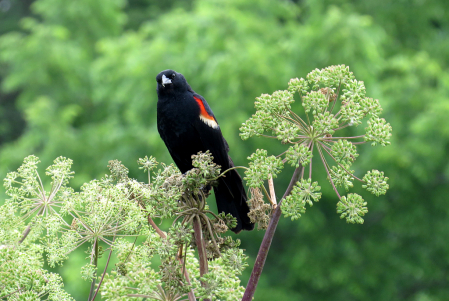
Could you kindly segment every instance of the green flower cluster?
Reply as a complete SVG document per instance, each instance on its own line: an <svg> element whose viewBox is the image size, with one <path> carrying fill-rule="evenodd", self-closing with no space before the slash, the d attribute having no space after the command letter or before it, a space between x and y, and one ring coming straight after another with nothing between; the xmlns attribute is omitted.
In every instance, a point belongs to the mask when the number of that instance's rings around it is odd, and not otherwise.
<svg viewBox="0 0 449 301"><path fill-rule="evenodd" d="M263 184L263 181L267 179L271 176L274 178L279 173L280 173L283 166L282 160L273 156L267 156L267 150L259 149L248 158L250 160L249 167L245 172L246 177L244 178L247 182L247 185L254 188L259 187Z"/></svg>
<svg viewBox="0 0 449 301"><path fill-rule="evenodd" d="M239 243L228 237L223 238L214 233L223 233L237 221L230 216L218 216L209 224L211 232L205 233L207 247L218 245L220 250L211 257L209 273L202 276L210 282L206 289L202 285L199 273L199 265L194 252L193 230L189 223L176 221L166 233L162 231L148 221L157 218L173 218L185 213L186 200L201 200L201 208L193 207L189 210L208 210L203 198L205 187L210 187L219 175L220 167L213 163L210 152L193 156L194 169L182 176L173 165L160 164L152 157L146 157L138 161L144 171L148 173L148 183L142 183L128 177L128 169L117 160L108 162L111 175L85 183L78 193L66 186L74 174L70 169L72 162L69 158L58 157L45 173L52 180L49 191L38 173L39 158L29 155L18 170L7 175L4 181L6 192L10 197L0 209L0 263L2 270L0 281L1 291L0 296L23 300L34 300L47 295L49 300L73 300L63 289L62 277L44 270L44 256L51 267L64 262L73 250L84 246L89 259L81 269L81 278L92 283L93 289L97 280L103 278L99 292L104 300L127 300L134 297L151 298L158 300L174 300L183 298L190 292L194 292L198 298L231 296L241 298L243 291L238 276L246 266L246 257L238 247ZM108 254L107 265L113 252L119 261L112 272L99 277L97 269L99 257L105 259L104 253ZM126 237L144 237L143 243L130 242ZM160 266L153 266L156 261L161 262Z"/></svg>
<svg viewBox="0 0 449 301"><path fill-rule="evenodd" d="M291 193L282 201L281 206L284 216L289 217L293 220L298 219L301 215L301 213L305 213L306 208L305 207L306 203L310 206L314 205L312 201L318 202L321 197L322 193L320 192L321 188L318 184L318 182L311 182L311 179L302 179L301 181L296 183Z"/></svg>
<svg viewBox="0 0 449 301"><path fill-rule="evenodd" d="M305 144L294 144L294 145L289 147L286 152L285 157L286 161L293 166L298 168L300 165L305 166L310 163L311 160L313 156L312 157L312 153Z"/></svg>
<svg viewBox="0 0 449 301"><path fill-rule="evenodd" d="M264 94L257 98L255 103L256 113L242 125L240 136L245 140L253 136L261 136L279 140L284 144L290 144L285 152L277 156L269 156L266 150L258 150L248 158L250 162L245 179L251 188L263 187L263 181L276 176L280 171L284 162L300 170L299 181L282 202L283 215L298 218L305 210L301 187L305 177L312 179L314 157L323 164L329 181L341 202L349 202L343 199L338 190L341 186L346 191L353 187L355 179L361 181L365 188L377 195L384 194L388 186L382 174L368 174L362 179L357 177L351 167L359 155L356 146L370 141L373 146L377 144L384 146L388 145L392 129L389 123L379 117L382 111L379 101L366 96L366 89L363 81L358 81L348 67L341 65L312 70L305 78L294 78L289 81L287 90L276 91L272 95ZM355 136L348 135L363 123L367 125L363 133ZM302 104L303 112L294 111L295 95ZM351 222L361 222L361 215L356 219L349 215Z"/></svg>
<svg viewBox="0 0 449 301"><path fill-rule="evenodd" d="M342 196L337 204L337 213L339 213L341 218L346 218L346 221L350 223L356 223L363 224L364 221L362 217L369 211L366 206L367 204L360 195L354 193L350 193L346 198L346 196Z"/></svg>

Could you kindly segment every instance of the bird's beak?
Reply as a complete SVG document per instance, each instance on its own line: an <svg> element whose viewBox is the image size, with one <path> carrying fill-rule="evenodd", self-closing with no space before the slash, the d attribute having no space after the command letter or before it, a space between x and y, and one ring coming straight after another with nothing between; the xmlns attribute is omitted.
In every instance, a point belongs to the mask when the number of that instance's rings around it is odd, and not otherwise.
<svg viewBox="0 0 449 301"><path fill-rule="evenodd" d="M172 83L171 79L167 78L163 73L162 78L162 85L164 88L166 84L170 84Z"/></svg>

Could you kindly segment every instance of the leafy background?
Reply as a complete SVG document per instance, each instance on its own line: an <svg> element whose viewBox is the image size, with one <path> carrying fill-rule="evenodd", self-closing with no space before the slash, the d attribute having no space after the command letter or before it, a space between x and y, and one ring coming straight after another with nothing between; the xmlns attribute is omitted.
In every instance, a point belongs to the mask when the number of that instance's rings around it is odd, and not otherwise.
<svg viewBox="0 0 449 301"><path fill-rule="evenodd" d="M172 162L156 130L156 111L155 75L168 67L184 74L193 88L208 100L231 147L231 155L237 165L246 165L248 156L258 148L264 148L277 155L282 147L262 138L242 142L238 135L238 128L253 112L254 97L286 87L290 77L304 77L311 69L346 63L367 88L367 95L379 99L384 109L384 116L393 127L392 146L372 149L368 144L359 148L360 156L355 172L379 168L390 178L390 191L379 199L360 191L368 203L369 211L363 225L346 224L335 212L337 200L323 175L321 179L323 198L297 222L282 218L254 299L261 300L444 300L449 297L449 161L449 2L445 0L374 1L326 0L281 1L259 0L168 1L146 0L80 0L76 1L48 0L0 0L0 177L17 168L25 156L35 154L42 160L42 170L60 155L73 159L76 175L71 184L76 188L92 178L100 178L106 173L108 160L118 159L130 168L130 176L145 180L136 165L137 158L151 155L166 163ZM73 254L59 271L64 279L66 289L77 300L86 299L90 285L79 277L86 253ZM255 258L263 233L254 231L238 235L250 258L250 267ZM292 171L287 169L276 181L278 198L283 194ZM241 278L245 285L250 273L249 268Z"/></svg>

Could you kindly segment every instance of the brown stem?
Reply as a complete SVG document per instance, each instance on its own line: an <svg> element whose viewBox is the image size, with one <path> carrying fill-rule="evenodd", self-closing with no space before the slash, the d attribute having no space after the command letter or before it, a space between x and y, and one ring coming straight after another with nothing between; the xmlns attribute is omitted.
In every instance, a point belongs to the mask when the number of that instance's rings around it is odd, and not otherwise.
<svg viewBox="0 0 449 301"><path fill-rule="evenodd" d="M319 152L321 158L326 171L330 182L339 199L341 198L340 194L339 194L337 189L334 183L330 174L330 165L328 169L328 166L327 161L326 161L322 152L319 143L317 147L317 148Z"/></svg>
<svg viewBox="0 0 449 301"><path fill-rule="evenodd" d="M208 272L208 266L203 236L199 217L198 216L193 219L193 224L195 240L197 245L199 259L200 269L200 276L202 276Z"/></svg>
<svg viewBox="0 0 449 301"><path fill-rule="evenodd" d="M352 139L363 138L366 136L364 135L359 135L359 136L343 137L327 137L327 139Z"/></svg>
<svg viewBox="0 0 449 301"><path fill-rule="evenodd" d="M8 294L8 295L1 296L0 299L0 300L5 299L10 296L16 293L25 288L25 286L23 286L21 287L15 291L12 291L14 292Z"/></svg>
<svg viewBox="0 0 449 301"><path fill-rule="evenodd" d="M31 230L31 225L30 223L24 231L22 235L22 237L19 241L18 243L21 244L26 238L30 232Z"/></svg>
<svg viewBox="0 0 449 301"><path fill-rule="evenodd" d="M107 270L108 264L109 264L112 252L112 246L111 249L109 253L106 265L100 281L94 295L93 296L91 300L92 301L94 301L98 293L103 280Z"/></svg>
<svg viewBox="0 0 449 301"><path fill-rule="evenodd" d="M188 294L189 301L196 301L196 298L194 294L193 289L191 289ZM190 282L189 275L186 269L184 267L184 275L187 283L188 285L192 284ZM180 261L181 266L184 266L184 262L182 258L178 258L179 263Z"/></svg>
<svg viewBox="0 0 449 301"><path fill-rule="evenodd" d="M94 243L94 252L93 263L95 267L95 269L97 269L98 259L98 244L99 244L98 240L95 240ZM95 270L93 279L92 280L88 301L92 301L93 299L93 295L95 290L96 276L96 270Z"/></svg>
<svg viewBox="0 0 449 301"><path fill-rule="evenodd" d="M312 175L312 164L313 160L311 157L309 164L309 179L311 179ZM309 147L308 147L311 153L313 154L313 150L314 144L311 142L310 141ZM301 171L304 172L304 171L305 170Z"/></svg>
<svg viewBox="0 0 449 301"><path fill-rule="evenodd" d="M281 215L281 206L282 200L290 194L299 178L302 173L303 167L302 165L296 168L289 185L274 212L264 236L248 283L242 301L252 301L259 280L271 245L275 231Z"/></svg>
<svg viewBox="0 0 449 301"><path fill-rule="evenodd" d="M349 171L340 163L338 161L327 149L327 147L323 147L323 148L328 154L340 167L346 171L346 173L358 180L365 183L365 181L357 177ZM324 146L323 144L322 146Z"/></svg>
<svg viewBox="0 0 449 301"><path fill-rule="evenodd" d="M201 277L208 272L208 265L206 253L203 236L201 226L200 220L199 216L196 216L193 220L193 222L194 234L198 252L200 269L200 275ZM207 283L201 281L201 285L204 287L207 287ZM204 299L205 301L208 300L210 301L210 299Z"/></svg>
<svg viewBox="0 0 449 301"><path fill-rule="evenodd" d="M30 223L24 231L22 235L22 237L18 243L20 244L24 241L31 231L32 224ZM42 206L37 215L37 216L42 215L45 206Z"/></svg>
<svg viewBox="0 0 449 301"><path fill-rule="evenodd" d="M166 236L164 232L163 233L154 222L150 216L148 214L148 223L154 228L161 238L166 238Z"/></svg>

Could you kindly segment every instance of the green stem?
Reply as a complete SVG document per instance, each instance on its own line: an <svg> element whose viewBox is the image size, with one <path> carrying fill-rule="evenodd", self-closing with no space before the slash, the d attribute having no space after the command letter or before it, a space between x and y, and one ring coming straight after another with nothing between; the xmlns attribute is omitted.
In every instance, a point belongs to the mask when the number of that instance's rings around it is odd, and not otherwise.
<svg viewBox="0 0 449 301"><path fill-rule="evenodd" d="M209 180L209 181L213 181L216 180L222 176L226 173L232 170L239 169L244 169L248 170L249 168L242 166L236 166L231 168L230 168L226 170L220 174L216 177Z"/></svg>
<svg viewBox="0 0 449 301"><path fill-rule="evenodd" d="M263 190L267 198L272 205L273 203L273 202L269 194L264 185L262 185Z"/></svg>

